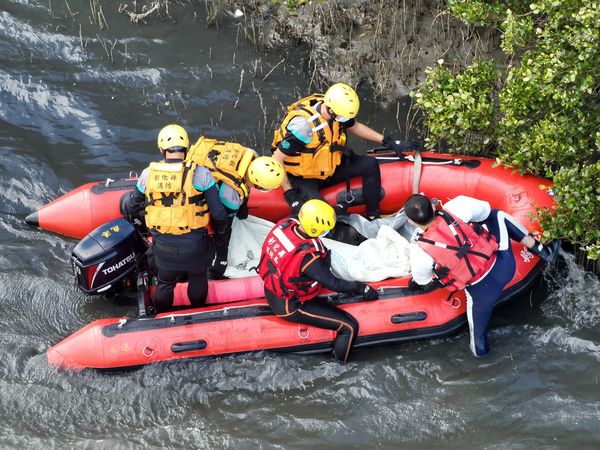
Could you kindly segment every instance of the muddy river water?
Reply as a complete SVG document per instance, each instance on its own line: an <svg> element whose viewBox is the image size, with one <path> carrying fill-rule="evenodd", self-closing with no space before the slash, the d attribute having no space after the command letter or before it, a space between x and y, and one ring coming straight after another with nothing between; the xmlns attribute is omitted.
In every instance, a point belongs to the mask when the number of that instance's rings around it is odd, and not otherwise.
<svg viewBox="0 0 600 450"><path fill-rule="evenodd" d="M207 4L196 1L171 10L175 21L154 19L150 25L132 24L113 2L103 2L104 30L91 20L90 2L0 0L0 424L0 448L562 448L597 448L600 444L600 282L577 265L572 255L563 252L556 267L547 270L532 292L497 310L490 331L492 355L479 361L470 355L466 331L448 338L357 352L345 367L323 356L255 354L147 366L139 370L115 373L53 371L47 364L44 350L94 319L124 315L134 311L130 303L83 296L74 285L68 260L76 241L33 229L24 223L25 215L82 183L137 172L157 157L155 138L160 127L173 121L185 125L193 139L201 134L240 142L264 152L269 147L273 125L286 105L319 86L311 77L302 48L264 54L251 48L234 18L220 11L217 25L206 26ZM394 107L385 107L364 97L360 118L372 126L402 136Z"/></svg>

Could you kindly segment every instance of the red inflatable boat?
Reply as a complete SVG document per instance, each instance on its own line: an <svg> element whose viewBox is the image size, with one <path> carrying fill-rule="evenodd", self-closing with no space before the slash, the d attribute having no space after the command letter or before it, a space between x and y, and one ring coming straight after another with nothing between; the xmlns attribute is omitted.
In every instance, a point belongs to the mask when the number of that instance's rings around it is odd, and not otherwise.
<svg viewBox="0 0 600 450"><path fill-rule="evenodd" d="M119 318L97 320L49 349L47 353L49 363L53 366L78 370L86 368L112 369L143 365L154 362L264 350L305 353L331 351L335 332L289 323L274 317L263 296L262 281L257 277L230 280L211 281L207 307L131 319ZM452 293L449 289L414 292L407 288L408 277L370 284L380 290L380 300L367 302L359 296L344 296L334 293L324 293L358 320L360 328L355 348L378 346L382 344L445 336L455 332L466 323L464 291ZM528 175L524 176L502 167L495 167L494 161L488 159L424 153L418 190L429 196L445 201L461 194L483 199L517 218L532 231L540 231L535 219L536 208L550 208L553 202L548 190L540 188L551 184L546 180ZM28 222L47 230L77 237L103 232L102 223L120 216L118 206L121 195L135 186L135 180L122 180L114 182L91 183L75 190L47 205L28 217ZM381 162L383 197L381 204L382 215L398 211L413 189L414 163L383 155L375 155ZM542 262L519 244L513 242L517 269L501 300L505 300L527 289L542 270ZM290 213L280 191L252 192L249 205L251 214L273 221L280 219ZM324 199L333 204L342 201L346 195L344 183L323 190ZM352 179L351 186L356 205L361 203L360 179ZM186 304L185 284L176 289L176 303ZM364 212L364 206L355 206L350 212ZM76 228L65 223L78 223Z"/></svg>

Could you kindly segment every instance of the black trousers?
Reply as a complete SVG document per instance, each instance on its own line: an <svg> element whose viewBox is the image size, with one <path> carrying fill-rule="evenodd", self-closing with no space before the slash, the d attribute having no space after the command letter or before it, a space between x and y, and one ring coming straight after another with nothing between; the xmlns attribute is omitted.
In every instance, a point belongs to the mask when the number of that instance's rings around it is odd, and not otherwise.
<svg viewBox="0 0 600 450"><path fill-rule="evenodd" d="M210 245L211 248L209 252L212 257L209 266L209 272L212 279L222 279L226 270L229 244L231 238L232 224L235 217L231 216L228 219L228 224L226 230L221 234L217 236L216 231L213 235L212 241Z"/></svg>
<svg viewBox="0 0 600 450"><path fill-rule="evenodd" d="M309 179L289 175L289 180L293 187L299 188L308 194L310 198L314 198L323 199L320 193L320 189L344 182L347 178L362 177L363 194L365 199L367 216L379 216L379 201L381 185L381 176L379 164L376 158L364 155L360 155L350 152L350 155L344 155L341 163L336 169L333 175L325 180Z"/></svg>
<svg viewBox="0 0 600 450"><path fill-rule="evenodd" d="M208 283L207 279L206 266L204 265L196 271L181 271L158 268L158 272L157 276L158 280L154 301L157 312L162 312L170 310L173 304L175 286L177 282L187 278L188 282L188 295L190 302L193 307L199 307L204 305L206 301L208 290Z"/></svg>
<svg viewBox="0 0 600 450"><path fill-rule="evenodd" d="M169 311L172 307L175 286L178 281L188 279L188 294L191 305L197 307L205 304L208 291L207 268L208 236L203 235L192 242L186 239L185 245L175 245L171 242L165 243L159 239L155 240L152 247L158 278L154 301L157 312Z"/></svg>
<svg viewBox="0 0 600 450"><path fill-rule="evenodd" d="M289 322L305 324L325 329L333 330L337 331L337 335L334 345L333 354L335 359L341 362L346 362L359 330L359 325L355 318L348 313L323 299L317 298L303 302L286 300L265 289L266 298L275 315Z"/></svg>

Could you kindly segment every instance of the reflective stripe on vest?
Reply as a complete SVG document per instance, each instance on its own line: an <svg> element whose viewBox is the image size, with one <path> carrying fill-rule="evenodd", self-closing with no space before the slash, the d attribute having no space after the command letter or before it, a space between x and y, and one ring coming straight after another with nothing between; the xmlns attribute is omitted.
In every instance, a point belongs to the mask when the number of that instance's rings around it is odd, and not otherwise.
<svg viewBox="0 0 600 450"><path fill-rule="evenodd" d="M494 263L498 245L495 238L489 232L485 231L480 235L468 224L442 210L437 212L433 224L417 239L417 243L425 252L431 256L435 263L434 273L442 284L459 289L463 289L484 275Z"/></svg>
<svg viewBox="0 0 600 450"><path fill-rule="evenodd" d="M258 270L259 274L264 281L265 287L276 295L282 298L290 298L297 296L301 302L315 297L322 287L316 280L302 281L301 263L306 255L313 253L322 258L327 256L326 249L320 240L316 238L311 239L301 237L297 232L298 221L290 218L279 221L269 233L264 241Z"/></svg>
<svg viewBox="0 0 600 450"><path fill-rule="evenodd" d="M285 157L284 165L287 172L293 175L305 178L325 179L331 176L341 161L342 155L346 142L346 133L337 121L327 122L314 107L319 102L323 101L323 94L314 94L296 102L288 108L288 112L281 126L275 132L271 148L276 149L288 132L287 127L290 121L297 116L305 118L310 125L313 133L311 140L298 155Z"/></svg>
<svg viewBox="0 0 600 450"><path fill-rule="evenodd" d="M204 194L195 189L192 183L194 170L196 165L192 163L176 163L154 162L150 164L145 194L146 199L145 218L147 227L164 234L180 235L208 226L210 215Z"/></svg>

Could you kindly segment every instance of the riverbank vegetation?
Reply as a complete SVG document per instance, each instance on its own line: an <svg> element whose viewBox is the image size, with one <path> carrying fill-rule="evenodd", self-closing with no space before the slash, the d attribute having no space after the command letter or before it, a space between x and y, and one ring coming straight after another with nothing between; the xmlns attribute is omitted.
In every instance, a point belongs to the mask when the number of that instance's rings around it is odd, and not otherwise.
<svg viewBox="0 0 600 450"><path fill-rule="evenodd" d="M442 60L427 70L427 78L412 94L416 107L424 113L424 123L428 132L426 143L430 149L449 148L451 152L493 155L501 162L522 172L530 172L552 179L554 183L553 191L557 206L554 212L542 211L541 215L545 239L565 238L579 246L590 259L599 259L600 252L600 2L585 0L539 0L532 3L506 0L487 1L471 0L448 0L448 6L452 14L475 27L496 27L502 30L502 48L506 56L505 62L480 59L464 67L453 68Z"/></svg>
<svg viewBox="0 0 600 450"><path fill-rule="evenodd" d="M242 24L254 31L246 34L258 47L269 48L304 43L308 45L311 79L322 80L316 85L337 81L366 86L375 97L387 102L398 101L411 90L414 106L422 115L422 134L428 149L493 157L515 170L537 174L552 179L557 211L540 211L545 239L566 238L583 250L589 259L600 258L600 79L600 2L596 0L535 0L531 3L517 0L416 0L409 2L350 0L250 0L246 2L215 0L211 5L211 18L218 17L218 11L242 9ZM153 16L169 18L169 4L186 3L179 0L153 0L119 7L134 22L143 22Z"/></svg>

